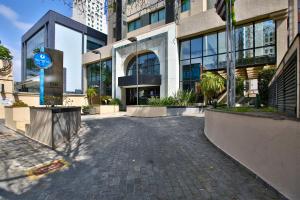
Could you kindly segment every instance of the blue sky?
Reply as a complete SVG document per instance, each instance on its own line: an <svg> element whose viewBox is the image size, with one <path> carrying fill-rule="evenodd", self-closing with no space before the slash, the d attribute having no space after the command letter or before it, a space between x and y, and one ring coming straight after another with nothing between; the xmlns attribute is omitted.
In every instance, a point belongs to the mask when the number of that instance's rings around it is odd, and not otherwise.
<svg viewBox="0 0 300 200"><path fill-rule="evenodd" d="M14 78L16 81L20 81L21 67L21 38L24 33L35 23L49 10L53 10L66 16L71 16L72 9L68 6L63 4L63 0L0 0L0 39L3 45L9 48L14 56Z"/></svg>

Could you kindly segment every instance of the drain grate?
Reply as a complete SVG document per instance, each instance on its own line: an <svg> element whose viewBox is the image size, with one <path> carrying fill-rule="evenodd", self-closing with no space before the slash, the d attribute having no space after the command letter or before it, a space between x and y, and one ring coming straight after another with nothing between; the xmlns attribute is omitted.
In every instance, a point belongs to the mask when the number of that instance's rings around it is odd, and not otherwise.
<svg viewBox="0 0 300 200"><path fill-rule="evenodd" d="M69 165L69 163L62 159L58 160L51 161L50 163L45 163L39 166L34 167L28 170L27 173L28 177L31 179L36 179L41 177L50 173L56 172L57 171L68 167Z"/></svg>

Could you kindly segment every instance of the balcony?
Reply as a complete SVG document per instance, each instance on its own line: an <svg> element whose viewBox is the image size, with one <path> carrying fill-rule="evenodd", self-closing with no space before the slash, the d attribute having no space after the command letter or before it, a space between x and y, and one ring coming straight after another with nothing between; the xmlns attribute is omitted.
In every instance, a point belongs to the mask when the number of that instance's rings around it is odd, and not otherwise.
<svg viewBox="0 0 300 200"><path fill-rule="evenodd" d="M146 85L157 86L161 85L161 75L139 75L139 82L138 84L142 86L142 85ZM129 76L119 77L118 80L118 86L123 87L129 86L133 86L136 85L136 77L135 75L133 76Z"/></svg>

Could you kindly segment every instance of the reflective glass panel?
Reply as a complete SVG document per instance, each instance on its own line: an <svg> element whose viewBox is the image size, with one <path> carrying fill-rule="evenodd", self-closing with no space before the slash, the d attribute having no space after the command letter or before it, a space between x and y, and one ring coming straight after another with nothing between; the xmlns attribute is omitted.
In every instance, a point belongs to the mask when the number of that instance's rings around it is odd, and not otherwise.
<svg viewBox="0 0 300 200"><path fill-rule="evenodd" d="M203 37L203 55L205 56L217 54L217 34L209 34L211 35L207 35Z"/></svg>
<svg viewBox="0 0 300 200"><path fill-rule="evenodd" d="M181 60L188 59L190 58L190 40L186 41L181 42L180 57Z"/></svg>
<svg viewBox="0 0 300 200"><path fill-rule="evenodd" d="M217 69L217 56L207 56L209 57L204 57L203 60L203 68L206 70Z"/></svg>
<svg viewBox="0 0 300 200"><path fill-rule="evenodd" d="M191 42L191 58L201 57L202 55L202 37L200 38L192 39Z"/></svg>
<svg viewBox="0 0 300 200"><path fill-rule="evenodd" d="M273 45L275 44L275 24L273 20L269 20L267 21L266 21L258 23L255 24L255 47L260 47L264 46Z"/></svg>
<svg viewBox="0 0 300 200"><path fill-rule="evenodd" d="M249 25L237 28L235 32L236 46L236 50L241 50L246 49L253 48L253 25L251 24Z"/></svg>

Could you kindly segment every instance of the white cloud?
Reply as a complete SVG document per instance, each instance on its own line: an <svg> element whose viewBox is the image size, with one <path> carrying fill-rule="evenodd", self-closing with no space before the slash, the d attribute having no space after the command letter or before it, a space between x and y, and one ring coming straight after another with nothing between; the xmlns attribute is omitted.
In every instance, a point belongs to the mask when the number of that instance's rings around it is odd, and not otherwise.
<svg viewBox="0 0 300 200"><path fill-rule="evenodd" d="M10 21L11 21L14 26L21 30L25 31L29 29L32 25L31 24L20 21L19 21L18 17L19 18L18 14L13 10L10 8L2 4L0 4L0 15L1 15L6 18Z"/></svg>

